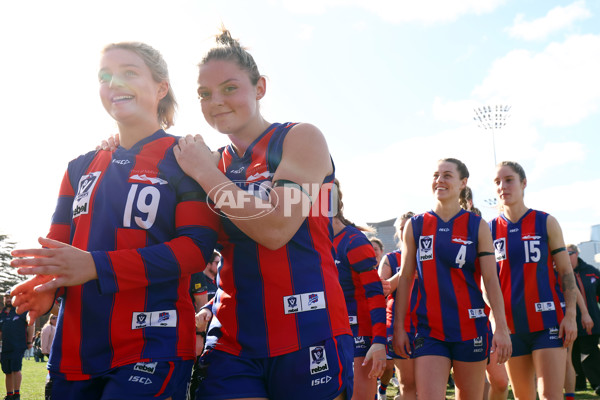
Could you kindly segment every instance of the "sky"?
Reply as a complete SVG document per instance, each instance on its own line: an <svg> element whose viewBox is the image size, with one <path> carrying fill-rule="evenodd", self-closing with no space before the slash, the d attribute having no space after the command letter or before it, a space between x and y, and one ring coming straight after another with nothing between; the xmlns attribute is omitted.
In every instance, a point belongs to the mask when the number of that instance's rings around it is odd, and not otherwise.
<svg viewBox="0 0 600 400"><path fill-rule="evenodd" d="M118 130L99 102L97 72L101 49L110 42L143 41L160 50L169 65L172 86L179 103L176 125L168 131L177 135L201 133L212 149L228 144L227 138L205 124L196 93L197 65L212 46L222 23L251 52L267 82L267 93L260 108L269 122L301 121L314 124L325 134L343 192L346 218L361 224L391 219L407 211L422 212L432 209L431 177L440 158L456 157L468 165L475 203L488 221L499 212L488 204L494 197L494 159L518 161L527 171L526 205L553 214L561 224L566 242L579 243L590 239L590 227L600 222L600 1L510 0L253 0L173 0L130 0L74 1L21 0L0 2L0 36L2 89L0 104L4 128L0 138L0 171L3 183L0 198L0 233L8 234L18 247L37 247L37 237L47 234L62 177L69 160L87 152ZM478 127L473 109L497 105L510 106L505 126L492 132Z"/></svg>

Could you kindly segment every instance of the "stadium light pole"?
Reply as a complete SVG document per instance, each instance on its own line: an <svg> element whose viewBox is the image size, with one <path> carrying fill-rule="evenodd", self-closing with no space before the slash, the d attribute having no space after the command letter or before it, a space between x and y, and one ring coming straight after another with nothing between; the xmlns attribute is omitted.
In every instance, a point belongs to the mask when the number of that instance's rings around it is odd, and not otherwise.
<svg viewBox="0 0 600 400"><path fill-rule="evenodd" d="M493 148L494 162L494 168L497 164L495 142L495 131L500 129L506 125L507 120L510 115L509 112L512 106L508 105L497 105L491 106L489 105L480 107L474 108L475 115L473 119L481 129L491 131ZM495 197L483 200L491 209L497 205L497 200Z"/></svg>
<svg viewBox="0 0 600 400"><path fill-rule="evenodd" d="M475 115L474 119L480 129L491 131L492 135L494 162L494 166L497 165L495 143L495 131L500 129L506 125L507 120L510 115L509 112L512 106L508 105L497 105L491 106L487 105L482 107L474 108Z"/></svg>

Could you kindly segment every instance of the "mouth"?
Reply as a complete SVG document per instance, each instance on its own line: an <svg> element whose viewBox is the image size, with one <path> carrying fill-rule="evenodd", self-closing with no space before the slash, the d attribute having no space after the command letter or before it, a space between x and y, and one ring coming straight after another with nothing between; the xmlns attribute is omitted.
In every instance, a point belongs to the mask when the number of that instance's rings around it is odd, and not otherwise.
<svg viewBox="0 0 600 400"><path fill-rule="evenodd" d="M112 98L112 102L115 103L119 103L131 100L135 97L131 95L119 95L121 96L116 96Z"/></svg>
<svg viewBox="0 0 600 400"><path fill-rule="evenodd" d="M222 112L215 114L212 115L213 118L217 118L227 115L231 113L231 111L225 111L227 112Z"/></svg>

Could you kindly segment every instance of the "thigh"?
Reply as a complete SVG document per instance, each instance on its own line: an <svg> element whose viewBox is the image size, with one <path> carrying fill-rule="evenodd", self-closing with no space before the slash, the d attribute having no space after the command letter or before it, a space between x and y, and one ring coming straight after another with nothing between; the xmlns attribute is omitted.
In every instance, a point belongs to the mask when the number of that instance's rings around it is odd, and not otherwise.
<svg viewBox="0 0 600 400"><path fill-rule="evenodd" d="M537 387L540 398L561 400L563 395L563 389L566 370L566 362L567 352L566 348L544 348L546 349L535 350L532 355L537 379Z"/></svg>
<svg viewBox="0 0 600 400"><path fill-rule="evenodd" d="M451 365L451 361L448 357L432 355L426 355L415 358L415 367L416 387L419 398L428 399L441 399L445 398L446 388Z"/></svg>
<svg viewBox="0 0 600 400"><path fill-rule="evenodd" d="M364 357L354 357L354 376L353 399L372 399L375 397L377 385L377 378L369 378L368 375L372 367L372 360L366 365L362 365L364 361Z"/></svg>
<svg viewBox="0 0 600 400"><path fill-rule="evenodd" d="M506 364L506 370L511 383L512 390L516 399L522 400L535 400L536 396L535 371L532 356L530 355L523 355L510 358Z"/></svg>
<svg viewBox="0 0 600 400"><path fill-rule="evenodd" d="M467 362L454 360L452 364L453 373L453 377L457 391L457 395L456 398L462 400L479 400L483 398L485 378L485 372L487 361L485 360L473 362Z"/></svg>

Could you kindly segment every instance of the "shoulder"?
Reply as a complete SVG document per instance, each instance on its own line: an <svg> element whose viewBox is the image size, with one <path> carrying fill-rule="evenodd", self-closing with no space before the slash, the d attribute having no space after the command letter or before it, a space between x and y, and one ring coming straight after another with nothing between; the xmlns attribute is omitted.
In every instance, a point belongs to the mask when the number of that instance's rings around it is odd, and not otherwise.
<svg viewBox="0 0 600 400"><path fill-rule="evenodd" d="M296 123L290 128L285 140L285 144L292 143L298 143L310 147L314 147L321 146L326 143L325 138L322 132L315 126L311 124L307 123Z"/></svg>

